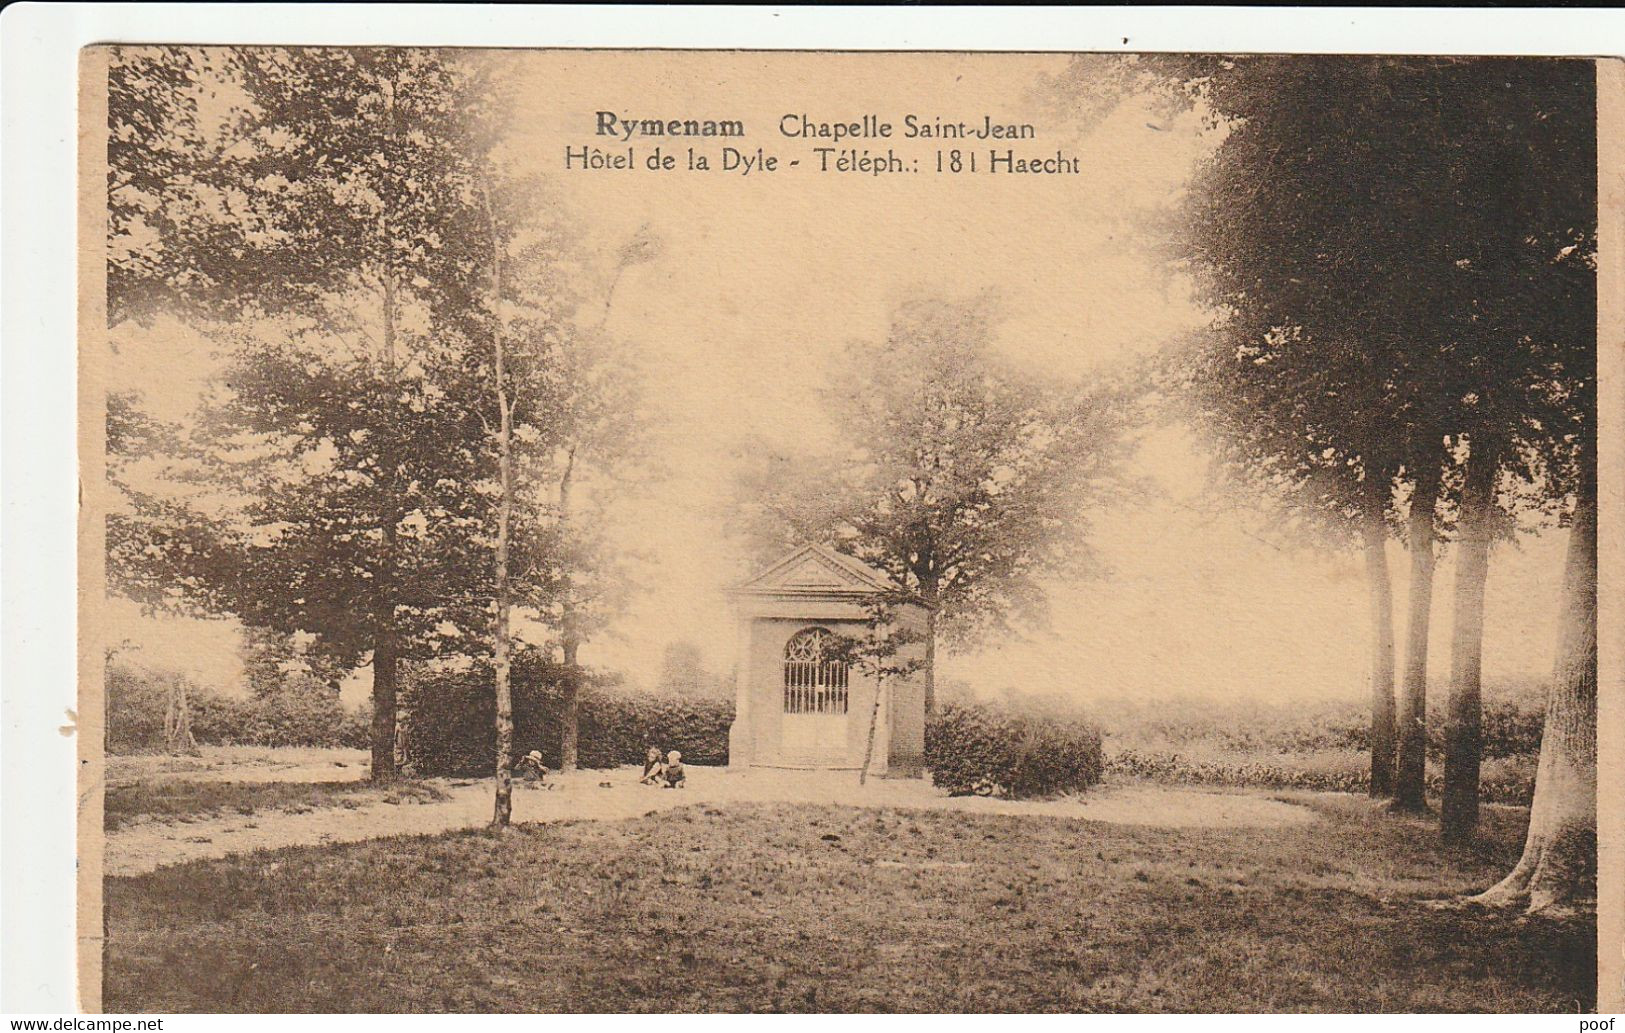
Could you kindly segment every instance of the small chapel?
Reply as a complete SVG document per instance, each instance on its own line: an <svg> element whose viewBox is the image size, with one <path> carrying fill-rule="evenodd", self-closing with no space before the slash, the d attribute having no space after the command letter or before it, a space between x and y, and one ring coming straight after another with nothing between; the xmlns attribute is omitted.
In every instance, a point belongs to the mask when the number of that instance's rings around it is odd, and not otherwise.
<svg viewBox="0 0 1625 1033"><path fill-rule="evenodd" d="M894 777L920 777L924 751L924 673L875 679L847 663L836 647L842 637L866 634L872 599L881 594L894 595L897 588L884 572L823 545L807 545L794 551L732 590L738 618L736 713L730 732L730 768L765 767L856 770L862 766L870 720L878 690L880 702L870 774ZM927 608L918 601L893 606L891 620L923 634ZM903 646L903 651L924 651L923 639Z"/></svg>

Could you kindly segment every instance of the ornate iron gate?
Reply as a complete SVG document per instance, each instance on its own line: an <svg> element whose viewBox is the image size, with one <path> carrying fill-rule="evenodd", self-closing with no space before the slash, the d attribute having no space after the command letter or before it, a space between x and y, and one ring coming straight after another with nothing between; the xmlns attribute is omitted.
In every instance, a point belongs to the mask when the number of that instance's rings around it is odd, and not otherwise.
<svg viewBox="0 0 1625 1033"><path fill-rule="evenodd" d="M785 649L783 706L785 714L819 714L842 715L847 714L849 672L847 663L832 655L835 636L825 628L811 628L798 633L789 641Z"/></svg>

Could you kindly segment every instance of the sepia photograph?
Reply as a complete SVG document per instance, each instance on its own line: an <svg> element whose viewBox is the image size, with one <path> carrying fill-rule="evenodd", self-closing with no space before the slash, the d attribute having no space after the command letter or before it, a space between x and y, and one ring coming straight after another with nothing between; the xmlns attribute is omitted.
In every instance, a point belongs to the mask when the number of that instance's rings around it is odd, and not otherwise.
<svg viewBox="0 0 1625 1033"><path fill-rule="evenodd" d="M1594 1013L1620 1004L1619 943L1599 951L1599 691L1618 704L1618 656L1599 679L1599 504L1623 473L1598 376L1619 378L1620 326L1598 278L1618 289L1619 161L1620 62L1552 57L117 45L80 51L79 979L82 1008L117 1013Z"/></svg>

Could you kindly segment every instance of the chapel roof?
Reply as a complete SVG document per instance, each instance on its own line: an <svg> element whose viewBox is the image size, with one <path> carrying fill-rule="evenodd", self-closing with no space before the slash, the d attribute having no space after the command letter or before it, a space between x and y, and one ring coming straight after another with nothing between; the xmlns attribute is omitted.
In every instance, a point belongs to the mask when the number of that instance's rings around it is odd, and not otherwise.
<svg viewBox="0 0 1625 1033"><path fill-rule="evenodd" d="M884 572L858 559L821 544L808 544L795 549L734 588L734 592L742 594L781 595L785 594L828 595L874 594L897 591L898 587Z"/></svg>

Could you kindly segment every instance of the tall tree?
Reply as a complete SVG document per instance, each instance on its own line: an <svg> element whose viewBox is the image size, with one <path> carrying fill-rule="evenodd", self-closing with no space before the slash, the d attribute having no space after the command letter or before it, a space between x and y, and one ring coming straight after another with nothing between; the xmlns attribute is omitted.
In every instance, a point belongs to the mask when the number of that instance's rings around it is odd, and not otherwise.
<svg viewBox="0 0 1625 1033"><path fill-rule="evenodd" d="M217 51L185 47L120 46L111 49L108 67L106 300L109 328L131 319L147 319L160 310L176 308L189 312L212 311L231 292L221 290L221 279L229 279L230 252L215 245L213 200L206 174L226 144L214 123L199 111L210 95L208 84L222 75Z"/></svg>
<svg viewBox="0 0 1625 1033"><path fill-rule="evenodd" d="M1595 893L1597 854L1597 489L1594 453L1581 459L1585 469L1577 489L1564 575L1563 596L1556 661L1549 693L1526 842L1520 860L1506 878L1473 900L1491 906L1526 905L1529 911L1540 911Z"/></svg>
<svg viewBox="0 0 1625 1033"><path fill-rule="evenodd" d="M939 634L967 642L988 629L1043 619L1045 577L1086 574L1094 561L1088 542L1089 512L1123 489L1131 406L1118 391L1052 388L1002 361L994 351L995 309L989 298L968 301L918 300L898 307L884 343L853 343L825 399L845 439L839 457L803 460L762 451L744 486L756 536L786 546L820 539L884 571L930 606L924 637L926 706L935 711L935 656Z"/></svg>
<svg viewBox="0 0 1625 1033"><path fill-rule="evenodd" d="M495 625L493 639L493 661L495 688L495 794L493 824L501 829L509 824L512 811L513 718L511 689L510 642L513 603L509 575L510 536L515 504L514 445L513 411L507 374L507 351L504 309L504 236L499 230L487 187L481 190L491 242L490 276L491 292L492 386L498 412L497 443L499 470L499 493L495 555Z"/></svg>
<svg viewBox="0 0 1625 1033"><path fill-rule="evenodd" d="M1221 142L1196 174L1174 242L1179 262L1192 260L1200 296L1220 315L1211 334L1199 338L1185 388L1231 477L1272 502L1315 543L1358 546L1364 554L1370 600L1371 793L1381 797L1395 791L1396 754L1410 756L1418 746L1426 676L1425 631L1431 603L1435 504L1444 460L1443 429L1432 424L1430 408L1413 404L1428 370L1406 354L1411 339L1394 326L1393 271L1382 263L1419 246L1416 219L1401 215L1417 205L1381 191L1368 176L1410 148L1402 118L1384 123L1381 73L1349 62L1202 61L1193 66L1176 58L1168 74L1182 88L1191 83ZM1402 713L1396 715L1393 604L1386 549L1391 519L1404 514L1407 495L1413 572Z"/></svg>
<svg viewBox="0 0 1625 1033"><path fill-rule="evenodd" d="M374 777L387 778L394 767L394 667L399 658L484 652L491 582L485 533L494 521L484 434L473 408L484 399L462 389L459 376L419 349L418 371L384 380L367 361L329 353L295 337L284 344L244 346L227 369L231 388L200 413L193 461L176 474L211 489L213 495L190 506L211 513L207 544L193 552L167 551L168 579L190 590L205 611L234 614L249 625L318 636L323 648L354 667L371 658L375 707L387 711L373 726Z"/></svg>
<svg viewBox="0 0 1625 1033"><path fill-rule="evenodd" d="M1529 487L1521 506L1558 514L1569 524L1557 647L1525 848L1512 873L1476 900L1495 905L1526 904L1533 912L1594 894L1596 873L1597 693L1597 215L1595 69L1590 61L1517 62L1512 73L1486 76L1477 181L1493 201L1478 217L1482 249L1469 267L1497 288L1484 305L1496 378L1475 408L1484 418L1467 433L1492 431L1505 467ZM1450 728L1446 769L1446 833L1458 839L1470 836L1478 802L1466 792L1477 762L1476 724ZM1469 628L1462 694L1468 721L1477 718L1477 629Z"/></svg>
<svg viewBox="0 0 1625 1033"><path fill-rule="evenodd" d="M489 287L478 305L459 311L444 333L489 341L489 348L465 353L465 369L494 466L495 523L490 536L492 571L491 649L495 699L495 794L493 826L506 828L512 815L513 718L511 676L515 645L515 615L522 607L532 621L540 620L556 602L565 559L557 527L548 527L546 506L535 501L545 494L552 461L566 427L560 417L572 384L562 359L570 334L567 317L574 298L559 273L557 258L566 245L557 220L543 216L557 209L535 178L507 174L494 160L477 185L483 224L466 230L487 240L483 277Z"/></svg>
<svg viewBox="0 0 1625 1033"><path fill-rule="evenodd" d="M1436 453L1419 443L1411 454L1418 456L1411 470L1411 494L1407 524L1407 543L1410 555L1409 593L1404 644L1404 662L1396 720L1397 754L1392 802L1396 810L1415 813L1425 811L1428 665L1434 578L1437 562L1436 510L1443 480L1443 449Z"/></svg>
<svg viewBox="0 0 1625 1033"><path fill-rule="evenodd" d="M155 181L126 169L143 151L111 153L122 190L139 194L141 217L115 229L109 258L133 269L129 294L190 304L205 318L276 322L273 342L241 330L224 401L211 407L204 429L215 436L202 450L220 488L235 480L239 518L204 561L194 552L180 561L216 607L283 630L317 630L341 652L369 655L373 674L373 775L392 775L397 661L444 633L448 608L467 610L480 592L466 574L486 503L475 486L481 425L470 416L472 399L452 397L459 341L427 334L470 306L481 268L471 186L487 137L483 83L466 62L427 51L246 49L214 53L205 76L189 52L167 55L179 73L192 72L189 113L213 111L213 122L164 143L193 141ZM141 131L141 113L115 104L114 135ZM277 462L276 448L292 450L299 462ZM235 446L235 465L219 458Z"/></svg>
<svg viewBox="0 0 1625 1033"><path fill-rule="evenodd" d="M500 828L510 822L513 731L511 672L516 639L515 615L522 607L530 623L562 624L555 615L574 601L569 588L581 563L562 511L547 504L560 451L580 445L584 432L579 406L583 396L596 397L582 384L577 328L572 317L579 299L558 258L574 244L558 216L560 206L541 180L513 169L522 162L507 161L496 150L477 188L485 223L475 231L489 241L484 276L489 287L478 304L458 311L446 332L490 341L488 352L473 351L464 367L495 409L494 421L480 409L494 463L496 520L492 540L494 601L491 644L495 693L496 793L492 824Z"/></svg>
<svg viewBox="0 0 1625 1033"><path fill-rule="evenodd" d="M1454 439L1466 456L1461 481L1450 692L1446 723L1441 830L1447 841L1471 840L1478 820L1481 743L1481 666L1485 588L1492 546L1519 517L1540 525L1576 491L1575 458L1594 421L1596 203L1594 70L1584 61L1483 62L1454 66L1443 94L1452 187L1445 230L1463 243L1440 287L1457 298L1446 387L1457 401Z"/></svg>
<svg viewBox="0 0 1625 1033"><path fill-rule="evenodd" d="M1173 67L1176 80L1193 88L1225 137L1194 183L1181 241L1197 259L1198 281L1222 320L1193 367L1198 410L1218 430L1224 453L1248 478L1284 494L1293 509L1332 517L1364 538L1373 599L1373 792L1380 792L1394 763L1393 795L1403 810L1424 807L1427 655L1437 538L1457 522L1460 536L1447 758L1446 835L1469 836L1476 813L1478 693L1483 591L1491 542L1508 526L1503 510L1520 502L1504 488L1509 475L1531 484L1575 411L1565 352L1586 338L1575 326L1588 318L1587 224L1595 203L1585 176L1566 172L1589 130L1576 64L1511 62L1323 59L1307 63L1256 59ZM1388 750L1393 648L1381 515L1398 478L1412 565L1396 757Z"/></svg>
<svg viewBox="0 0 1625 1033"><path fill-rule="evenodd" d="M659 260L663 252L663 242L646 224L616 251L596 322L567 335L557 357L559 372L554 420L559 434L553 462L555 490L554 522L559 555L555 613L564 670L561 722L561 771L575 771L578 762L580 689L583 677L578 651L623 593L626 568L606 542L602 525L603 505L635 467L646 475L653 473L639 463L646 435L638 407L639 386L630 357L606 331L617 289L629 269ZM583 515L582 482L588 480L597 513Z"/></svg>
<svg viewBox="0 0 1625 1033"><path fill-rule="evenodd" d="M1345 351L1325 348L1302 333L1256 328L1237 317L1221 323L1186 356L1180 394L1216 456L1218 478L1250 501L1263 500L1279 536L1314 548L1354 546L1362 551L1369 594L1369 686L1371 702L1370 792L1379 799L1392 793L1396 758L1395 653L1392 589L1386 548L1396 508L1394 487L1401 465L1379 427L1381 406L1355 407L1342 400L1370 394L1362 381L1366 375Z"/></svg>
<svg viewBox="0 0 1625 1033"><path fill-rule="evenodd" d="M480 157L465 118L476 106L460 68L426 51L248 51L241 58L242 81L250 103L243 121L244 146L230 153L259 190L271 236L282 246L256 264L293 274L269 293L275 300L342 321L338 333L377 327L377 354L367 356L372 393L385 403L378 414L390 414L417 386L400 347L405 303L417 299L434 313L465 303L477 265L471 188ZM370 567L374 777L393 773L398 662L404 642L397 625L408 602L400 588L404 556L403 525L424 482L411 478L409 467L424 460L413 453L431 443L403 441L387 428L362 426L360 433L383 446L362 466L373 488L365 518L375 526L376 548ZM336 313L327 299L342 291Z"/></svg>
<svg viewBox="0 0 1625 1033"><path fill-rule="evenodd" d="M1368 677L1371 713L1370 734L1369 794L1374 798L1383 799L1393 792L1396 760L1395 645L1393 625L1393 593L1387 555L1388 532L1385 517L1389 481L1383 480L1381 498L1374 487L1366 493L1360 519L1361 543L1367 577L1369 617L1371 629Z"/></svg>

